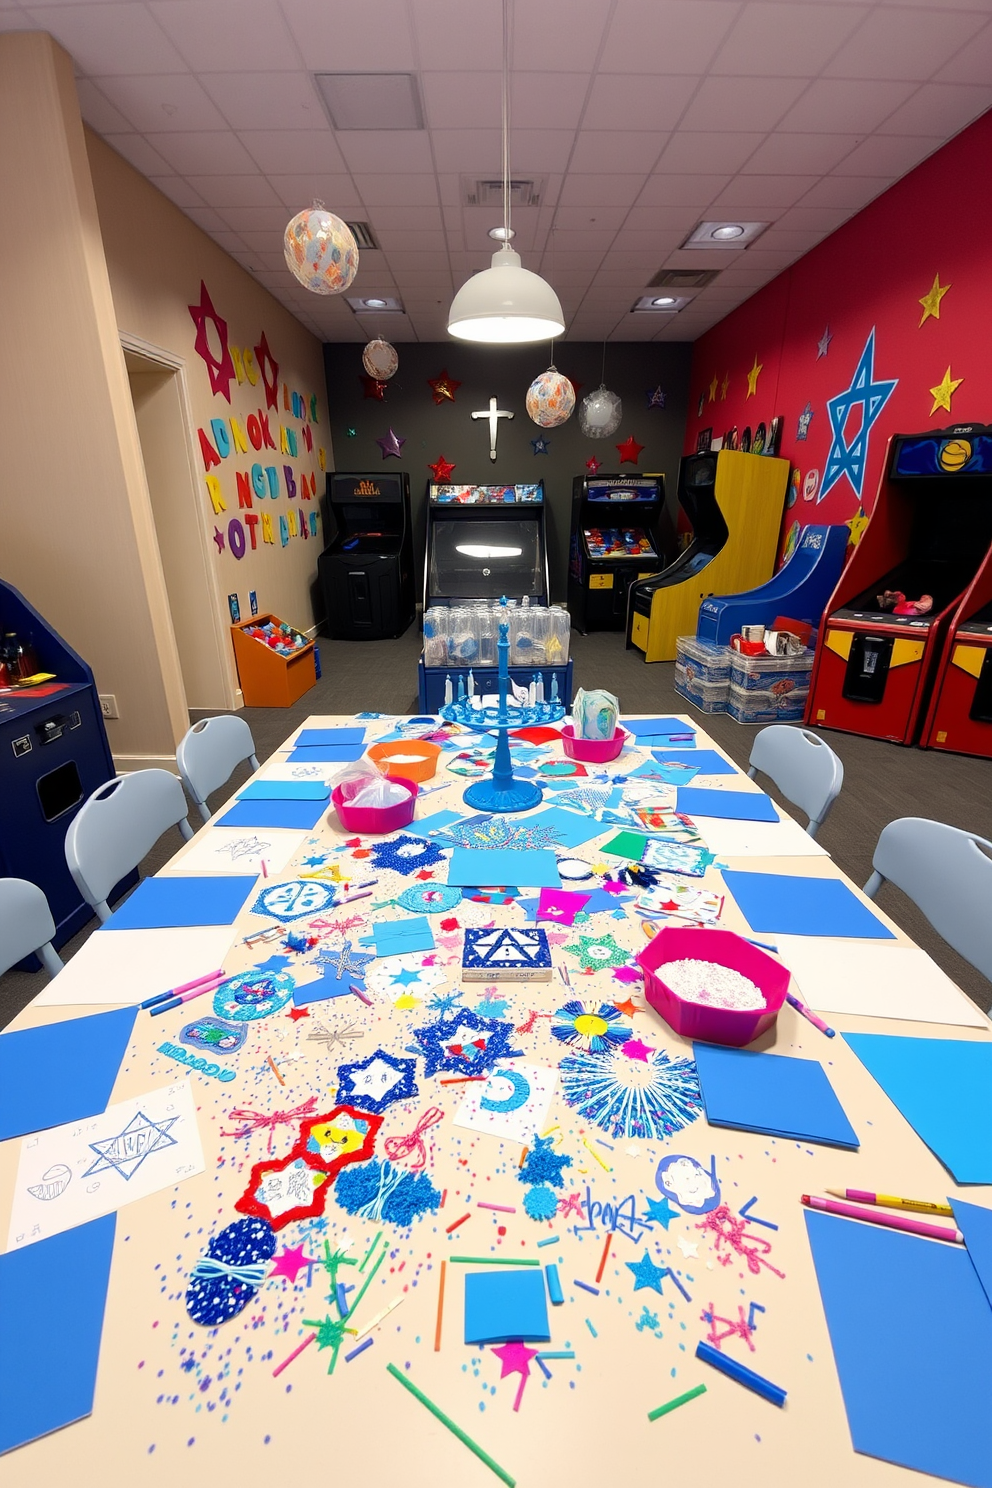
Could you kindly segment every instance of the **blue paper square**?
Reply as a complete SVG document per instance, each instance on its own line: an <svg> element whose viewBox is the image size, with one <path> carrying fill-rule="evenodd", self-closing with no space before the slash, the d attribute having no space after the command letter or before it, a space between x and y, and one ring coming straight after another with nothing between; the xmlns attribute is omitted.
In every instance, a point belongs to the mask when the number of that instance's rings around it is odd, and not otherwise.
<svg viewBox="0 0 992 1488"><path fill-rule="evenodd" d="M688 786L678 788L676 810L691 817L704 816L735 820L763 822L779 822L781 818L769 797L762 792L727 791Z"/></svg>
<svg viewBox="0 0 992 1488"><path fill-rule="evenodd" d="M295 741L294 747L346 746L364 743L366 729L354 727L334 727L330 728L303 728Z"/></svg>
<svg viewBox="0 0 992 1488"><path fill-rule="evenodd" d="M100 933L123 930L219 925L228 925L233 923L256 884L256 876L236 875L179 876L171 875L144 879L100 929Z"/></svg>
<svg viewBox="0 0 992 1488"><path fill-rule="evenodd" d="M724 881L752 930L757 933L787 934L872 939L893 939L893 933L838 879L759 873L736 870L723 870Z"/></svg>
<svg viewBox="0 0 992 1488"><path fill-rule="evenodd" d="M73 1019L0 1035L0 1141L101 1114L108 1105L122 1060L130 1041L137 1008L125 1007L91 1016Z"/></svg>
<svg viewBox="0 0 992 1488"><path fill-rule="evenodd" d="M323 780L274 780L260 779L251 782L240 791L237 796L238 801L327 801L330 796L330 788Z"/></svg>
<svg viewBox="0 0 992 1488"><path fill-rule="evenodd" d="M551 830L559 847L563 849L573 849L610 830L609 826L593 819L588 815L582 815L559 806L551 806L523 819L527 825Z"/></svg>
<svg viewBox="0 0 992 1488"><path fill-rule="evenodd" d="M426 916L421 915L402 920L381 921L371 926L371 934L361 938L359 944L374 946L375 954L379 957L434 950L435 943L429 920Z"/></svg>
<svg viewBox="0 0 992 1488"><path fill-rule="evenodd" d="M528 887L562 887L555 853L547 849L535 849L530 851L454 848L449 865L447 880L449 884L460 886L510 884Z"/></svg>
<svg viewBox="0 0 992 1488"><path fill-rule="evenodd" d="M293 747L288 758L290 763L344 763L356 761L361 758L365 751L365 746L358 742L351 744L331 744L316 746Z"/></svg>
<svg viewBox="0 0 992 1488"><path fill-rule="evenodd" d="M652 751L654 759L660 764L671 763L681 763L698 769L699 773L706 775L731 775L740 773L734 765L726 760L715 749L656 749Z"/></svg>
<svg viewBox="0 0 992 1488"><path fill-rule="evenodd" d="M328 810L327 797L321 800L239 799L231 809L217 821L216 825L234 827L304 829L309 830L315 827Z"/></svg>
<svg viewBox="0 0 992 1488"><path fill-rule="evenodd" d="M622 727L638 739L655 736L690 735L694 736L696 732L692 725L673 716L630 719L621 718Z"/></svg>
<svg viewBox="0 0 992 1488"><path fill-rule="evenodd" d="M817 1061L694 1042L693 1051L708 1122L713 1125L815 1143L856 1149L860 1143L821 1065Z"/></svg>
<svg viewBox="0 0 992 1488"><path fill-rule="evenodd" d="M443 828L462 819L462 813L452 810L440 810L413 822L403 829L410 835L419 836L433 840L435 836L443 836Z"/></svg>
<svg viewBox="0 0 992 1488"><path fill-rule="evenodd" d="M550 1341L546 1295L543 1268L503 1272L494 1270L483 1272L469 1272L465 1277L464 1339L466 1344L496 1343L516 1339L544 1342Z"/></svg>

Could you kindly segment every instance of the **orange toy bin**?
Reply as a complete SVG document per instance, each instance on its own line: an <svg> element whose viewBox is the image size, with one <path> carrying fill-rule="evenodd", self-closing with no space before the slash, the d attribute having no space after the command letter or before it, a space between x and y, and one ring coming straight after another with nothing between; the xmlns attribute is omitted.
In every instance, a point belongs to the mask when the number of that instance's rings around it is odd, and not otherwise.
<svg viewBox="0 0 992 1488"><path fill-rule="evenodd" d="M260 614L231 626L232 640L244 705L250 707L289 707L314 686L316 681L314 646L312 642L287 657L279 655L275 650L247 633L248 629L271 623L278 625L283 623L273 614Z"/></svg>

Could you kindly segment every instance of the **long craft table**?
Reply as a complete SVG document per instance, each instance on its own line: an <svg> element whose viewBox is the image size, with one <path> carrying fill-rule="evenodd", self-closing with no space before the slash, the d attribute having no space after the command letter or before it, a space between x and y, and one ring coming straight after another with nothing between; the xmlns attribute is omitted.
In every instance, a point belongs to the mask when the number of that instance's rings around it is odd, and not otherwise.
<svg viewBox="0 0 992 1488"><path fill-rule="evenodd" d="M539 1223L524 1213L520 1145L452 1124L468 1087L418 1076L419 1096L387 1109L377 1140L409 1134L431 1105L444 1114L426 1133L426 1175L446 1197L404 1231L350 1216L328 1194L323 1219L290 1223L276 1241L318 1258L348 1241L359 1258L383 1229L390 1249L357 1313L356 1331L397 1300L401 1303L370 1331L375 1344L328 1375L329 1353L310 1345L276 1378L272 1372L311 1332L304 1320L335 1315L320 1264L263 1283L243 1313L213 1331L192 1323L183 1302L190 1274L212 1235L232 1222L254 1162L287 1152L297 1133L289 1122L238 1139L231 1110L290 1111L315 1096L317 1113L335 1104L338 1064L367 1058L378 1046L402 1056L416 1028L434 1020L430 1001L459 987L460 933L439 930L432 977L371 994L372 1007L352 995L312 1006L309 1017L291 1018L287 1009L249 1025L245 1046L225 1061L237 1074L229 1084L191 1072L158 1051L209 998L156 1019L139 1012L112 1098L116 1102L189 1078L205 1157L204 1172L119 1210L92 1416L10 1453L0 1467L5 1488L240 1484L244 1488L310 1481L413 1488L487 1488L499 1479L386 1371L393 1363L524 1488L588 1488L616 1481L886 1488L922 1481L902 1468L853 1452L799 1200L800 1193L849 1186L937 1198L949 1193L989 1203L987 1191L958 1189L839 1036L830 1041L787 1005L758 1049L820 1060L860 1139L857 1153L711 1127L703 1114L667 1141L615 1138L578 1117L557 1089L547 1120L559 1153L571 1157L561 1196L573 1211ZM492 1350L462 1342L465 1265L448 1260L440 1349L434 1350L441 1262L458 1254L557 1263L566 1300L550 1312L551 1351L575 1356L532 1367L517 1411L518 1373L504 1377ZM591 1001L634 1000L634 1038L677 1059L692 1051L643 1000L640 982L615 981L611 968L583 976L565 946L579 934L611 935L632 954L647 944L638 915L554 931L552 982L502 983L496 990L526 1061L555 1067L570 1050L551 1037L549 1015L571 996ZM631 1231L624 1215L645 1215L660 1158L674 1151L716 1166L724 1200L735 1213L750 1200L765 1226L747 1232L768 1243L767 1264L721 1263L712 1233L688 1212ZM374 895L328 914L356 938L403 909L375 907L418 880L368 868L331 811L259 888L310 872L323 852L353 882L376 876ZM740 1307L755 1320L754 1353L733 1337L723 1350L788 1390L781 1410L694 1359L707 1311L734 1321ZM101 1009L102 983L95 971L88 1001L85 946L60 1006L60 976L14 1022L20 1029ZM274 921L250 913L254 892L230 931L229 974L283 951L296 974L310 955L244 942ZM825 1015L835 1029L987 1041L990 1028ZM726 860L732 867L842 878L828 855ZM448 771L445 753L417 808L418 817L460 805L466 779ZM466 903L450 912L461 924L524 924L514 903ZM675 1271L692 1302L674 1287L635 1289L631 1269L644 1253ZM0 1222L5 1236L21 1141L0 1147ZM208 824L164 870L181 873L218 827ZM706 1393L652 1423L647 1412L699 1384ZM602 835L566 855L594 862L617 828L604 826ZM745 934L748 928L728 893L720 923ZM648 753L629 747L607 772L625 773ZM368 743L396 728L396 719L367 721ZM310 1037L319 1026L351 1035L335 1045ZM613 1232L597 1296L577 1285L593 1286L609 1231ZM701 783L758 789L739 773ZM261 768L284 774L290 741ZM485 1000L482 984L464 983L463 1006ZM319 717L305 727L351 724L356 720ZM73 1288L72 1275L52 1275L52 1288ZM693 719L698 747L717 748ZM133 983L134 1001L148 992L140 970ZM722 891L720 872L711 866L705 883Z"/></svg>

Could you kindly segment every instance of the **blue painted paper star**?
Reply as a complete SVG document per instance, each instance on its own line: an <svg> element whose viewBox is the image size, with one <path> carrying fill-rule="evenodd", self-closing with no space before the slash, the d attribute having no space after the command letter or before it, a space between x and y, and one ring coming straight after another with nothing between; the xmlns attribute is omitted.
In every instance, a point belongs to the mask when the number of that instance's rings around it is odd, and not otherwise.
<svg viewBox="0 0 992 1488"><path fill-rule="evenodd" d="M461 1002L461 992L459 988L448 992L435 995L427 1004L427 1009L440 1015L450 1014ZM492 1014L492 1016L499 1016L499 1014Z"/></svg>
<svg viewBox="0 0 992 1488"><path fill-rule="evenodd" d="M814 413L812 406L808 401L798 420L797 441L803 441L807 440L808 436L809 425Z"/></svg>
<svg viewBox="0 0 992 1488"><path fill-rule="evenodd" d="M339 1083L335 1099L340 1104L353 1104L361 1110L379 1114L395 1103L415 1098L419 1092L415 1080L415 1060L396 1057L379 1048L364 1061L339 1066L338 1073Z"/></svg>
<svg viewBox="0 0 992 1488"><path fill-rule="evenodd" d="M493 998L485 997L476 1004L475 1011L483 1017L494 1018L498 1019L503 1017L509 1004L505 998Z"/></svg>
<svg viewBox="0 0 992 1488"><path fill-rule="evenodd" d="M264 962L258 963L253 969L260 972L264 971L279 972L291 964L290 958L282 955L275 954L267 958Z"/></svg>
<svg viewBox="0 0 992 1488"><path fill-rule="evenodd" d="M373 844L371 848L372 861L376 869L386 869L408 876L422 868L435 865L444 859L441 850L434 842L404 834L392 840Z"/></svg>
<svg viewBox="0 0 992 1488"><path fill-rule="evenodd" d="M420 981L420 972L405 968L400 971L391 975L391 985L405 987Z"/></svg>
<svg viewBox="0 0 992 1488"><path fill-rule="evenodd" d="M549 452L549 440L542 436L531 439L532 450L534 455L547 455Z"/></svg>
<svg viewBox="0 0 992 1488"><path fill-rule="evenodd" d="M646 1205L648 1217L661 1223L666 1231L672 1219L680 1216L680 1211L672 1207L667 1198L663 1197L661 1201L646 1199Z"/></svg>
<svg viewBox="0 0 992 1488"><path fill-rule="evenodd" d="M469 1068L474 1074L488 1070L499 1060L518 1054L508 1046L514 1030L511 1023L482 1017L468 1009L458 1008L451 1017L413 1031L413 1036L424 1057L426 1076L431 1077L441 1070L462 1074Z"/></svg>
<svg viewBox="0 0 992 1488"><path fill-rule="evenodd" d="M350 940L345 939L339 947L324 946L313 959L313 964L327 969L336 979L342 979L347 976L364 977L365 969L371 961L376 959L374 954L354 950Z"/></svg>
<svg viewBox="0 0 992 1488"><path fill-rule="evenodd" d="M303 858L303 865L310 867L321 867L327 860L327 854L320 853Z"/></svg>
<svg viewBox="0 0 992 1488"><path fill-rule="evenodd" d="M658 1266L653 1263L647 1251L645 1251L640 1261L624 1263L635 1277L634 1291L649 1288L655 1290L659 1295L663 1295L661 1283L662 1279L667 1273L667 1268Z"/></svg>
<svg viewBox="0 0 992 1488"><path fill-rule="evenodd" d="M867 339L849 387L827 402L832 438L820 492L821 500L843 476L847 478L856 496L860 499L867 462L870 432L897 385L898 379L876 381L874 375L875 330L874 326ZM860 409L856 431L848 444L845 433L852 411Z"/></svg>
<svg viewBox="0 0 992 1488"><path fill-rule="evenodd" d="M660 409L664 409L666 405L667 394L659 384L655 389L647 391L647 408L651 409L655 408Z"/></svg>

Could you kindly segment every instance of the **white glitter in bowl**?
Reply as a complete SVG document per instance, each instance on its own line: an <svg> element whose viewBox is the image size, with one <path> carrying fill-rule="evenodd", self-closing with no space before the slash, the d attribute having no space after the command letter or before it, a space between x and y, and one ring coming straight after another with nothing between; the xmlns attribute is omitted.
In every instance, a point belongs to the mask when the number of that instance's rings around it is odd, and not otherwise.
<svg viewBox="0 0 992 1488"><path fill-rule="evenodd" d="M761 990L753 981L734 970L714 962L687 958L667 963L657 968L657 974L672 991L685 1001L706 1006L741 1011L756 1011L765 1009L766 1002Z"/></svg>

